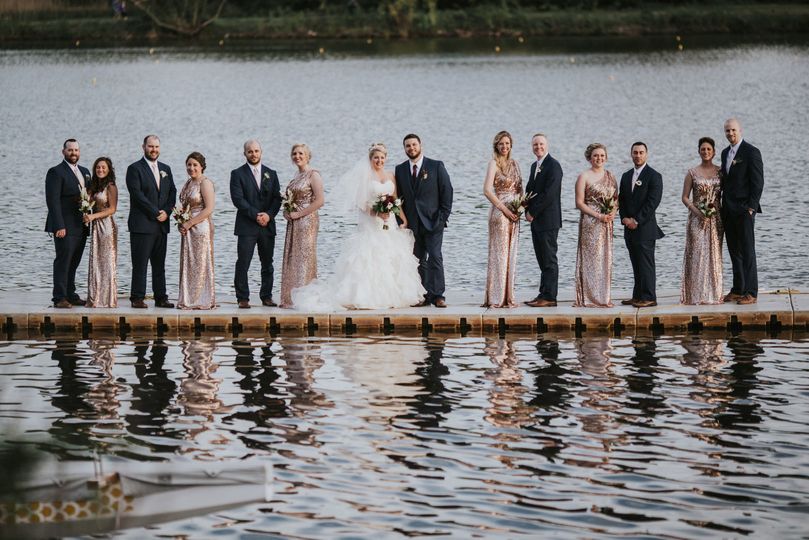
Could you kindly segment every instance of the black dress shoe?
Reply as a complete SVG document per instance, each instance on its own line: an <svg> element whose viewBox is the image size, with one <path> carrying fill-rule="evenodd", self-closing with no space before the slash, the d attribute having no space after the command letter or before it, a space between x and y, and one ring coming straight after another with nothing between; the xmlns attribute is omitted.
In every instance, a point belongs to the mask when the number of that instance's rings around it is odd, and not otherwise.
<svg viewBox="0 0 809 540"><path fill-rule="evenodd" d="M54 303L54 307L57 308L64 309L68 309L72 308L72 304L66 299L62 299Z"/></svg>
<svg viewBox="0 0 809 540"><path fill-rule="evenodd" d="M136 300L132 300L131 303L131 307L134 308L143 309L148 307L146 303L142 299L138 299Z"/></svg>
<svg viewBox="0 0 809 540"><path fill-rule="evenodd" d="M272 307L277 307L277 303L275 303L271 298L267 299L262 299L262 304L263 306Z"/></svg>
<svg viewBox="0 0 809 540"><path fill-rule="evenodd" d="M422 301L412 305L411 307L424 307L432 305L432 302L426 299L422 300Z"/></svg>
<svg viewBox="0 0 809 540"><path fill-rule="evenodd" d="M160 301L156 301L155 303L155 307L164 308L174 308L175 304L170 302L167 300L162 300Z"/></svg>
<svg viewBox="0 0 809 540"><path fill-rule="evenodd" d="M634 305L639 300L632 298L631 299L623 300L621 302L622 305Z"/></svg>
<svg viewBox="0 0 809 540"><path fill-rule="evenodd" d="M76 306L82 306L86 305L86 300L79 298L81 297L76 297L76 298L68 300L71 305Z"/></svg>

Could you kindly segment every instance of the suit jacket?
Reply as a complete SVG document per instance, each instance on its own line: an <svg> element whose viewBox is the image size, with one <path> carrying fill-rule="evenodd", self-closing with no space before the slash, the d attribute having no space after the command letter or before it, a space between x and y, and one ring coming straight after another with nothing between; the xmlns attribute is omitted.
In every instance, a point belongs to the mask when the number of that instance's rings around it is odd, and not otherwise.
<svg viewBox="0 0 809 540"><path fill-rule="evenodd" d="M177 193L170 167L158 161L158 170L160 174L159 191L156 183L155 178L145 157L128 166L126 174L126 183L130 198L131 205L128 220L129 231L133 233L150 234L169 234L171 221L171 214L176 202ZM157 222L157 216L161 209L170 217L163 222Z"/></svg>
<svg viewBox="0 0 809 540"><path fill-rule="evenodd" d="M53 233L61 229L66 229L67 235L84 235L88 234L88 228L84 227L82 215L79 209L80 203L80 182L64 159L61 163L49 169L46 175L46 185L45 190L48 212L46 220L45 231ZM79 170L85 181L85 186L89 187L91 177L88 169L79 165Z"/></svg>
<svg viewBox="0 0 809 540"><path fill-rule="evenodd" d="M433 232L445 228L452 208L453 190L450 179L443 162L434 160L424 157L418 179L413 183L409 159L395 167L395 176L398 196L403 199L403 208L408 221L408 227L417 233L421 228L428 232Z"/></svg>
<svg viewBox="0 0 809 540"><path fill-rule="evenodd" d="M619 196L619 214L621 218L633 218L638 224L637 228L632 230L624 226L624 238L630 241L644 241L660 239L665 235L657 224L655 212L661 201L663 188L662 175L647 164L642 171L637 180L641 183L632 190L632 179L635 169L630 169L622 175Z"/></svg>
<svg viewBox="0 0 809 540"><path fill-rule="evenodd" d="M230 192L232 201L237 210L234 232L235 235L257 236L261 233L275 235L276 231L275 217L280 209L281 203L280 184L276 172L268 167L261 165L261 189L259 190L249 164L245 163L244 165L232 171L230 181ZM261 227L256 221L257 214L262 212L266 213L272 218L266 227Z"/></svg>
<svg viewBox="0 0 809 540"><path fill-rule="evenodd" d="M531 228L538 231L557 229L562 227L561 196L561 191L563 172L561 166L549 153L544 158L540 172L536 174L537 161L531 165L529 180L525 187L525 194L532 193L536 195L528 201L527 212L532 216Z"/></svg>
<svg viewBox="0 0 809 540"><path fill-rule="evenodd" d="M720 176L722 180L722 211L731 214L741 214L752 208L756 213L761 213L760 200L764 186L762 157L760 151L752 145L742 140L729 170L726 174L727 159L730 147L725 148L721 155L721 167Z"/></svg>

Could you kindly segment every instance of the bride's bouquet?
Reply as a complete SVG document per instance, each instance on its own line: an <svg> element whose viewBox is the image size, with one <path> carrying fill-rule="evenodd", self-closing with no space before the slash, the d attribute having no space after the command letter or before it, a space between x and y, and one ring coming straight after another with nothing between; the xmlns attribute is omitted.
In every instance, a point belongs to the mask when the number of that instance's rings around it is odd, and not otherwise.
<svg viewBox="0 0 809 540"><path fill-rule="evenodd" d="M402 199L396 198L390 194L381 194L372 201L370 206L372 211L378 214L388 213L392 213L396 216L399 216L401 212ZM388 230L389 227L386 222L383 226L383 230Z"/></svg>
<svg viewBox="0 0 809 540"><path fill-rule="evenodd" d="M712 200L706 197L699 200L697 207L704 217L707 218L713 217L717 212L716 206Z"/></svg>
<svg viewBox="0 0 809 540"><path fill-rule="evenodd" d="M298 205L295 201L295 195L294 191L290 188L286 188L286 189L282 198L282 205L283 211L287 214L291 214L299 209Z"/></svg>
<svg viewBox="0 0 809 540"><path fill-rule="evenodd" d="M178 225L182 225L184 223L190 220L191 216L189 204L182 207L175 206L172 211L172 217L174 218Z"/></svg>
<svg viewBox="0 0 809 540"><path fill-rule="evenodd" d="M91 214L95 205L95 200L92 200L86 188L80 186L79 209L82 214Z"/></svg>
<svg viewBox="0 0 809 540"><path fill-rule="evenodd" d="M536 194L532 192L528 192L520 195L509 202L508 206L511 211L518 216L522 215L528 205L529 200L536 196Z"/></svg>

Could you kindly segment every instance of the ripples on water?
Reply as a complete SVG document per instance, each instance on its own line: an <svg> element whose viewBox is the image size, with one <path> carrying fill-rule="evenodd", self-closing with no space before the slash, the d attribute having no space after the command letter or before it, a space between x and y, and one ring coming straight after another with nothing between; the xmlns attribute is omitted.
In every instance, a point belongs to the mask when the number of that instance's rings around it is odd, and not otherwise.
<svg viewBox="0 0 809 540"><path fill-rule="evenodd" d="M809 285L805 261L809 244L802 232L809 198L803 184L809 164L804 146L809 104L809 48L805 45L693 49L688 38L685 51L637 49L620 53L466 54L447 52L419 55L348 57L289 50L213 52L146 48L66 51L0 51L0 93L4 98L0 142L0 254L0 290L50 288L53 244L45 234L44 177L48 167L59 163L62 140L73 135L82 142L82 162L89 167L96 156L110 155L121 178L127 165L141 156L141 138L152 131L161 134L163 160L174 169L178 190L184 180L184 159L193 149L205 153L218 198L215 214L216 277L221 299L231 299L236 246L232 232L235 213L227 189L230 170L242 164L242 142L256 136L264 144L266 163L277 169L284 185L295 173L287 153L294 142L306 141L313 150L313 163L325 179L327 202L322 211L319 254L320 275L327 276L349 223L329 205L334 183L374 141L385 141L390 149L390 164L404 160L400 139L411 130L421 134L427 155L445 160L455 188L454 211L443 242L449 290L484 290L488 204L481 191L493 134L507 128L514 136L514 155L527 175L531 159L530 137L539 130L549 134L550 151L563 165L563 228L559 236L560 288L573 289L578 213L574 207L573 187L577 174L587 167L582 150L596 139L609 147L608 169L618 174L630 167L630 143L643 139L650 147L650 163L664 175L664 193L657 220L667 236L658 243L657 282L660 288L679 288L686 215L680 196L685 171L699 162L695 146L700 136L712 136L723 147L722 121L733 114L741 117L746 138L762 149L766 184L756 228L761 289ZM127 292L131 275L126 222L130 198L124 192L119 205L120 244L119 279L122 294ZM536 287L538 274L527 226L522 228L517 287ZM630 289L631 268L619 233L615 246L614 287ZM170 235L167 272L170 294L177 290L179 236ZM282 256L284 227L280 227L275 260ZM86 283L85 264L79 270L79 283ZM725 261L727 283L731 265Z"/></svg>
<svg viewBox="0 0 809 540"><path fill-rule="evenodd" d="M809 495L809 437L805 424L809 407L808 342L750 337L592 337L577 339L532 338L409 338L405 337L158 340L76 340L0 342L0 422L16 441L33 441L43 452L62 459L87 459L94 451L135 460L266 460L273 463L276 493L270 502L158 526L148 535L245 536L261 533L279 537L324 538L366 538L433 535L500 538L543 534L551 538L744 536L786 538L805 534ZM145 530L120 532L123 537L141 538Z"/></svg>

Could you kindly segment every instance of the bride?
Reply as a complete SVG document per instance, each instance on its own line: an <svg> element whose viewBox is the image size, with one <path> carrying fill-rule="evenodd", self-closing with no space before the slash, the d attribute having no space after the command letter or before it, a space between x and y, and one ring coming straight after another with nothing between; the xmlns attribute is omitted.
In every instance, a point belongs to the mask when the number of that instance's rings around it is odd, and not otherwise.
<svg viewBox="0 0 809 540"><path fill-rule="evenodd" d="M396 195L394 175L384 169L388 151L383 143L375 143L369 148L368 159L362 158L340 181L337 188L337 200L344 211L357 213L357 228L346 240L336 262L334 275L326 281L316 280L305 286L292 291L293 303L297 309L306 311L340 309L380 309L412 306L421 301L425 293L418 272L418 261L413 254L414 240L412 232L408 229L404 211L399 214L404 223L399 227L393 212L379 213L371 209L380 195Z"/></svg>

